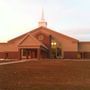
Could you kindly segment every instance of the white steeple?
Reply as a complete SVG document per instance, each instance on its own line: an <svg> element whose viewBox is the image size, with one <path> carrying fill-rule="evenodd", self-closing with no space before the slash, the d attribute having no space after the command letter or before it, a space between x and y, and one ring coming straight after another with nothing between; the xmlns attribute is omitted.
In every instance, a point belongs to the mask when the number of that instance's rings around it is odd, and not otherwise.
<svg viewBox="0 0 90 90"><path fill-rule="evenodd" d="M42 12L41 19L38 24L39 24L39 27L44 26L42 27L47 27L47 23L44 18L44 10L42 8Z"/></svg>

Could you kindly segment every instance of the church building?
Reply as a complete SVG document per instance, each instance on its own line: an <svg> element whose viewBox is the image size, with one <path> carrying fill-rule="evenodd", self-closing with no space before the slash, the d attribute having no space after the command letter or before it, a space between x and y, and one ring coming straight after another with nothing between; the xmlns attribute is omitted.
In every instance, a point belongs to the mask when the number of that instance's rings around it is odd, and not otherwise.
<svg viewBox="0 0 90 90"><path fill-rule="evenodd" d="M44 59L90 59L90 42L81 42L78 40L68 36L55 31L48 28L47 27L47 22L45 21L43 13L42 12L42 17L39 23L38 22L39 26L39 27L35 29L20 36L10 40L6 43L0 43L0 59L16 59L20 60L25 59L39 59L37 60Z"/></svg>

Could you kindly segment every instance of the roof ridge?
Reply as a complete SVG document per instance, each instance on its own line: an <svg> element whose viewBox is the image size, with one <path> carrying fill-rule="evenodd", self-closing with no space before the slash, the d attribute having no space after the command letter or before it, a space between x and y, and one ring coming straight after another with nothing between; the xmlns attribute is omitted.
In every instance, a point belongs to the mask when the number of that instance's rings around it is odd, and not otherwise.
<svg viewBox="0 0 90 90"><path fill-rule="evenodd" d="M37 27L39 28L34 29L28 33L32 33L38 29L43 28L44 29L48 29L48 31L54 32L58 34L59 35L66 36L64 37L72 39L78 42L80 40L78 40L74 38L64 34L53 30L49 28L41 26L42 27ZM42 29L42 31L43 31L43 30Z"/></svg>

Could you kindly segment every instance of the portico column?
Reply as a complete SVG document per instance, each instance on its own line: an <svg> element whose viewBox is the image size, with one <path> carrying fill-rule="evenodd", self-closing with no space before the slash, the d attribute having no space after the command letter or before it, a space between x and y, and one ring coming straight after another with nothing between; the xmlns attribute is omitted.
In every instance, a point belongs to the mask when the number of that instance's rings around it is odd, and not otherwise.
<svg viewBox="0 0 90 90"><path fill-rule="evenodd" d="M22 58L21 57L21 53L22 49L19 49L19 54L18 59L21 60Z"/></svg>
<svg viewBox="0 0 90 90"><path fill-rule="evenodd" d="M37 58L39 61L41 56L40 53L40 48L38 48L37 51Z"/></svg>

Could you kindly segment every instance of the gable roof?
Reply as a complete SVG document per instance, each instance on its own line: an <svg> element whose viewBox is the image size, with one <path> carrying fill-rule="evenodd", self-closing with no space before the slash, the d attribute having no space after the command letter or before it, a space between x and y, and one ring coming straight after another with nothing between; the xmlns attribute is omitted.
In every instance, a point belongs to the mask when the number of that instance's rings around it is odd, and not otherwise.
<svg viewBox="0 0 90 90"><path fill-rule="evenodd" d="M35 48L42 46L46 48L47 48L47 47L34 37L32 35L28 34L22 39L22 40L19 44L18 46L21 47L34 47L32 48L36 47Z"/></svg>
<svg viewBox="0 0 90 90"><path fill-rule="evenodd" d="M8 41L8 43L11 43L17 40L22 39L23 39L23 36L24 38L27 34L38 31L41 27L37 27L39 28L36 28L32 30L21 35L16 37L17 38L14 38Z"/></svg>
<svg viewBox="0 0 90 90"><path fill-rule="evenodd" d="M13 43L11 42L17 41L17 43L21 42L23 38L27 36L29 34L33 36L34 34L38 32L42 32L46 34L47 35L53 35L54 37L58 37L62 36L67 39L78 42L80 41L76 39L63 34L50 29L46 27L39 27L35 29L33 29L33 30L26 33L15 38L8 41L8 43ZM43 30L42 31L42 29L43 29Z"/></svg>
<svg viewBox="0 0 90 90"><path fill-rule="evenodd" d="M80 41L76 39L63 34L55 31L46 27L40 27L35 29L29 32L32 33L30 34L37 33L39 31L40 31L48 35L49 33L49 35L53 35L55 37L62 36L67 39L73 40L74 41L78 42ZM42 31L42 29L43 29L43 30Z"/></svg>

